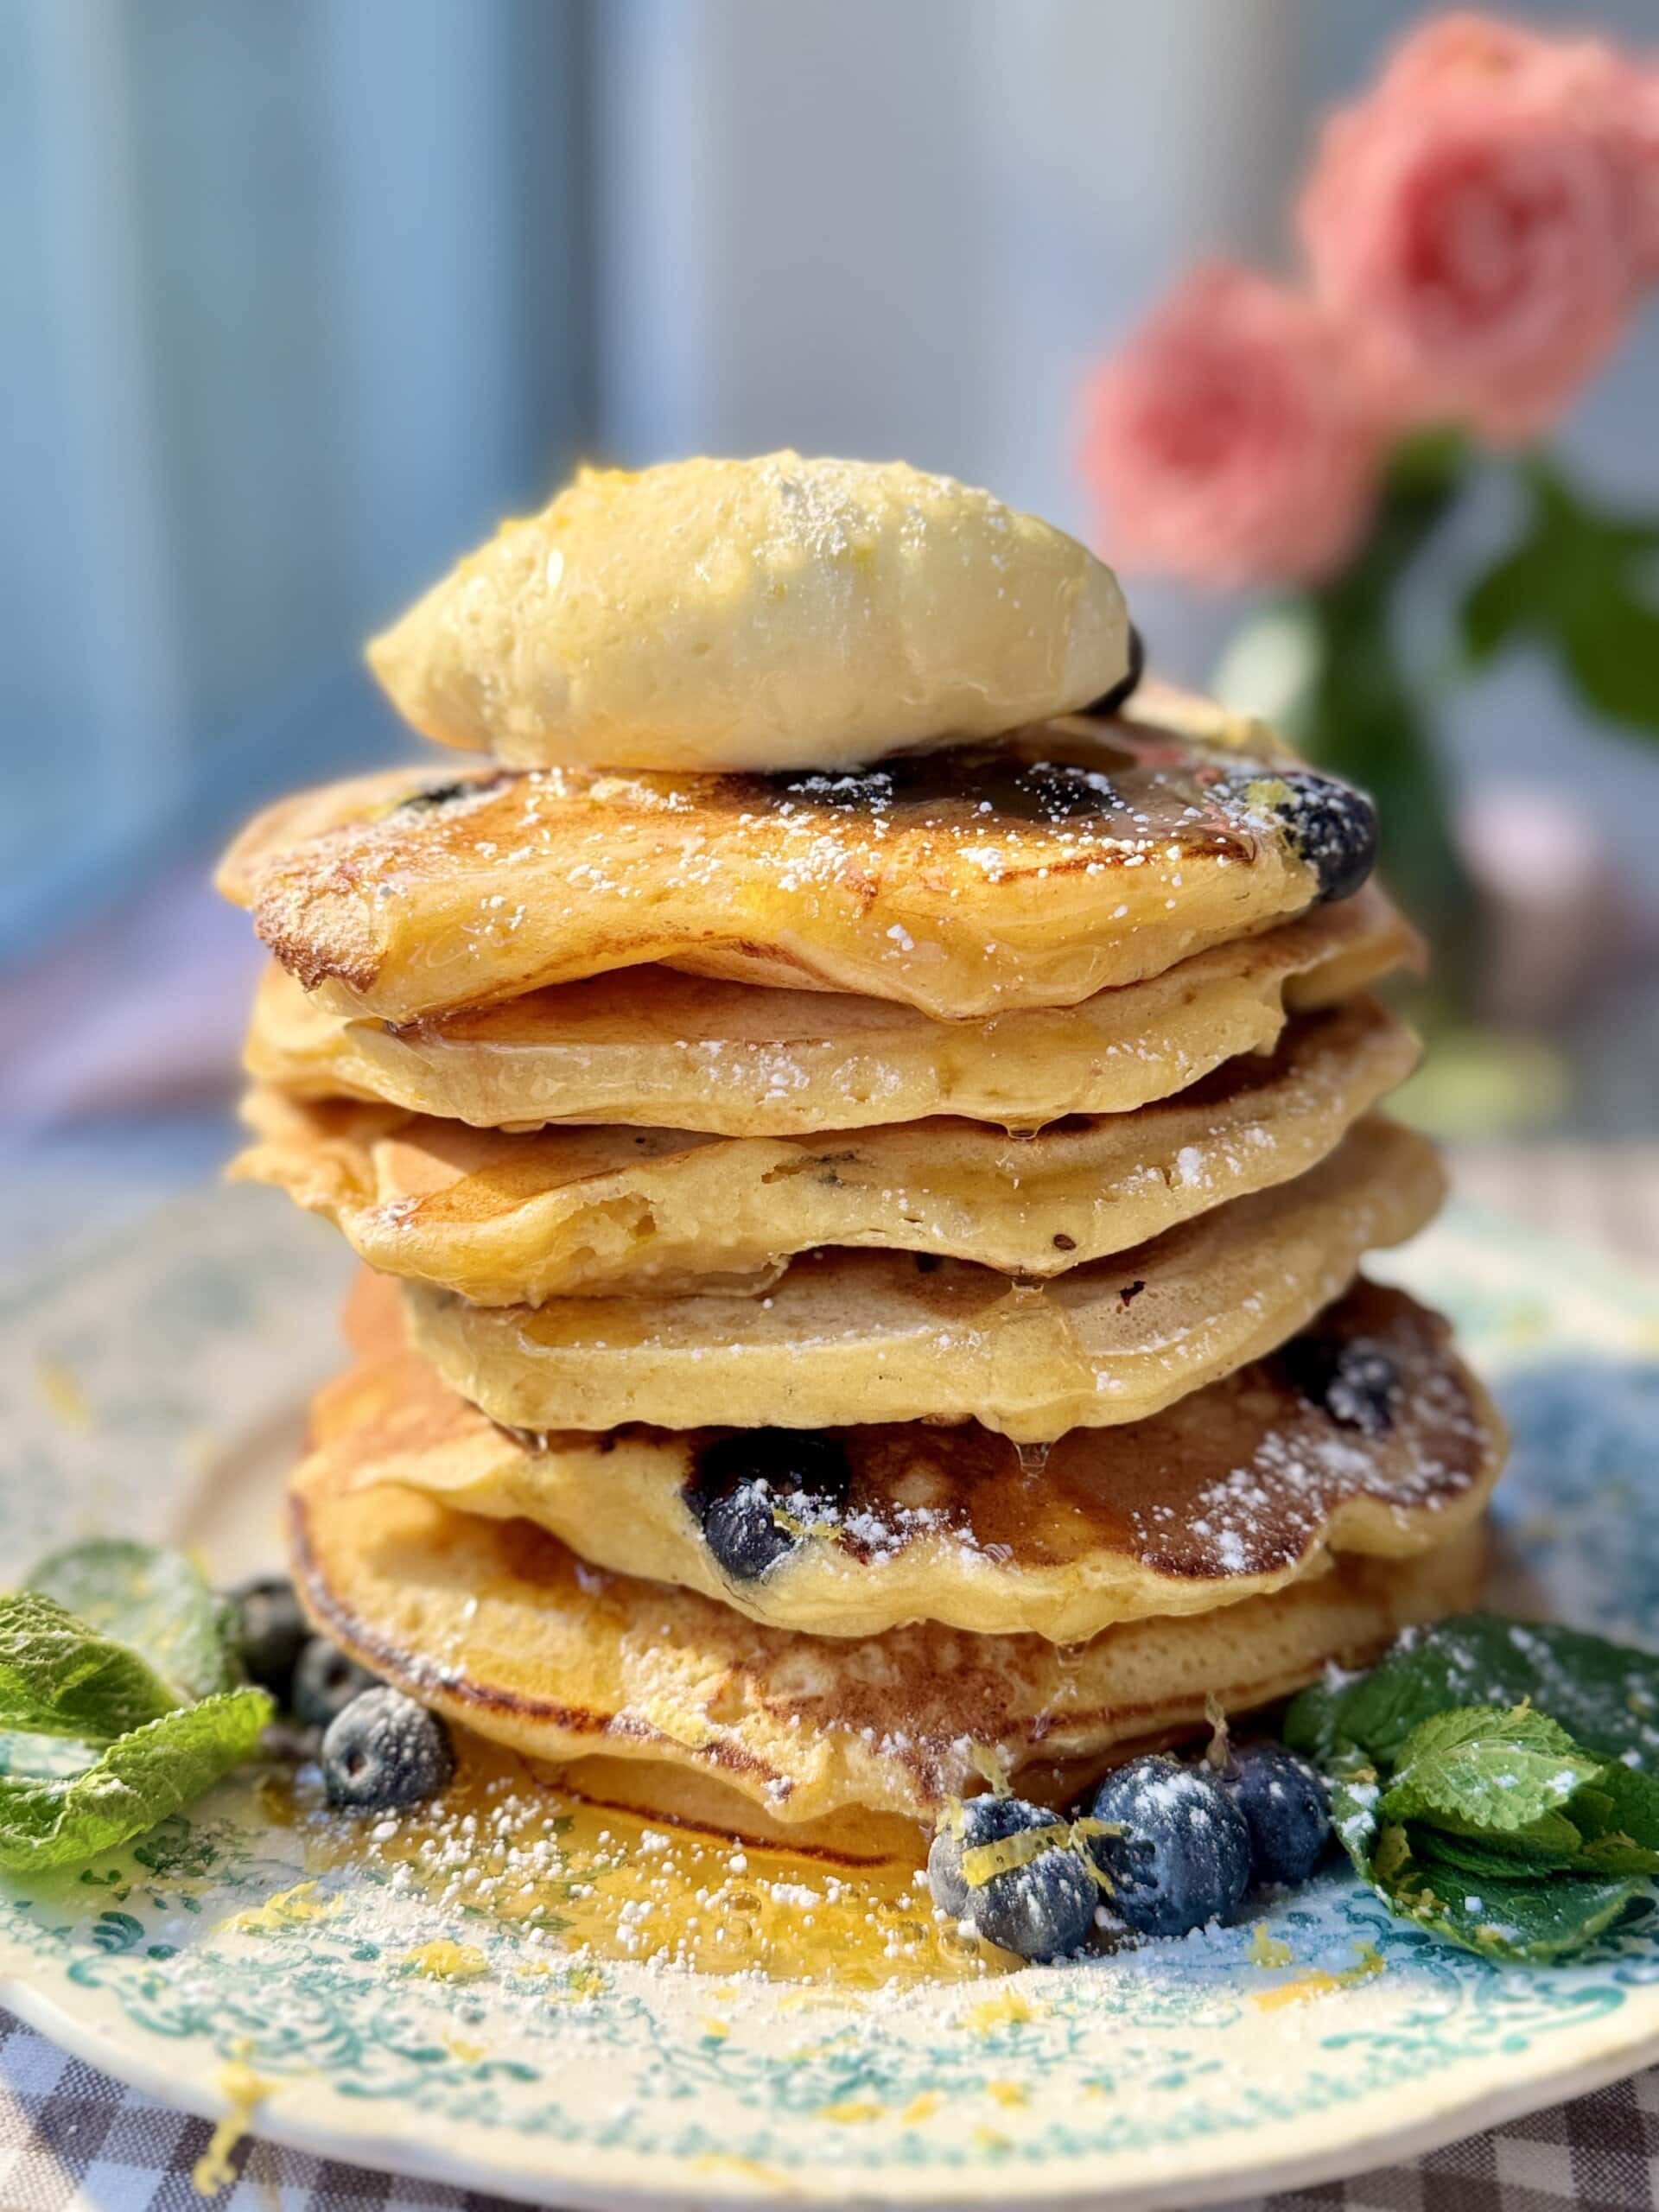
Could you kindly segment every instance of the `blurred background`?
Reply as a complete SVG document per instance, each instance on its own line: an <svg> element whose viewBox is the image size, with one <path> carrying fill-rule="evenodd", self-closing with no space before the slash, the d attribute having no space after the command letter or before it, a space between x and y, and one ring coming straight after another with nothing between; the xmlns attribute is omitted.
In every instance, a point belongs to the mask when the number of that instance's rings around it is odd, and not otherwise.
<svg viewBox="0 0 1659 2212"><path fill-rule="evenodd" d="M246 925L204 887L212 852L249 807L281 790L410 751L360 668L360 640L508 512L543 501L575 461L796 447L911 461L963 475L1088 535L1094 518L1077 461L1084 379L1197 256L1220 252L1281 268L1290 258L1288 203L1324 108L1372 77L1382 51L1426 11L1399 0L1167 0L1157 8L1058 0L0 0L0 726L9 772L0 826L0 1229L15 1255L208 1171L230 1147L238 1032L257 960ZM1467 1141L1470 1187L1539 1206L1529 1150L1552 1145L1549 1209L1581 1233L1637 1247L1654 1241L1659 1179L1659 751L1595 726L1540 656L1520 651L1453 696L1443 743L1470 853L1496 914L1470 1031L1505 1048L1452 1054L1465 1078L1425 1105ZM1554 440L1581 482L1659 507L1659 314L1649 309ZM1205 683L1254 609L1249 597L1138 585L1133 608L1164 671ZM1637 42L1655 35L1652 0L1507 14ZM1405 615L1439 651L1433 569Z"/></svg>

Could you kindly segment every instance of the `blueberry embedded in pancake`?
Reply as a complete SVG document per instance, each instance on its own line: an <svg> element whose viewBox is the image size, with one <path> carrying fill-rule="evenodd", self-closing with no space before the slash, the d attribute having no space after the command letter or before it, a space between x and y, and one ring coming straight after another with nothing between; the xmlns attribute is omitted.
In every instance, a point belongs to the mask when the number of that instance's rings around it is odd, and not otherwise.
<svg viewBox="0 0 1659 2212"><path fill-rule="evenodd" d="M1393 1427L1403 1398L1399 1368L1384 1345L1364 1338L1345 1339L1312 1331L1291 1338L1278 1354L1283 1370L1310 1402L1324 1409L1336 1422L1374 1437Z"/></svg>
<svg viewBox="0 0 1659 2212"><path fill-rule="evenodd" d="M1484 1563L1484 1529L1478 1522L1414 1559L1342 1557L1325 1574L1202 1614L1126 1622L1069 1649L1033 1635L986 1636L920 1621L868 1637L805 1636L753 1621L729 1602L593 1567L524 1519L487 1520L389 1479L365 1487L353 1476L350 1406L321 1407L316 1448L294 1477L289 1509L296 1586L321 1630L381 1675L446 1716L539 1760L563 1766L588 1758L654 1763L722 1781L786 1824L861 1808L929 1824L946 1799L977 1788L992 1762L1020 1789L1028 1770L1065 1770L1080 1785L1132 1745L1173 1739L1202 1723L1209 1700L1238 1714L1288 1694L1335 1663L1368 1664L1410 1623L1440 1617L1471 1603Z"/></svg>
<svg viewBox="0 0 1659 2212"><path fill-rule="evenodd" d="M1339 901L1353 896L1371 875L1378 850L1379 826L1376 805L1365 793L1334 778L1310 770L1287 770L1272 779L1258 795L1285 823L1295 848L1319 877L1320 902Z"/></svg>
<svg viewBox="0 0 1659 2212"><path fill-rule="evenodd" d="M745 1430L697 1448L691 1473L681 1491L688 1508L699 1524L707 1549L723 1573L739 1581L758 1580L822 1525L835 1522L846 1504L851 1478L846 1449L837 1440L819 1431Z"/></svg>
<svg viewBox="0 0 1659 2212"><path fill-rule="evenodd" d="M267 810L231 849L219 878L285 966L332 1009L405 1023L645 963L784 988L868 994L949 1021L1066 1003L1154 976L1209 947L1257 933L1334 893L1333 830L1308 842L1308 804L1286 811L1290 787L1266 733L1259 758L1150 721L1143 701L1135 719L1035 724L994 745L902 758L855 774L677 775L559 769L430 781L390 774L308 794ZM1361 880L1357 848L1344 847L1341 883L1351 893ZM423 794L465 787L477 795L423 804Z"/></svg>
<svg viewBox="0 0 1659 2212"><path fill-rule="evenodd" d="M1455 1357L1446 1324L1399 1292L1362 1282L1319 1318L1325 1337L1384 1350L1402 1382L1400 1421L1387 1433L1359 1433L1306 1398L1271 1354L1135 1425L1071 1431L1030 1467L1007 1440L976 1425L885 1424L816 1431L669 1431L633 1424L605 1434L507 1433L449 1392L408 1352L364 1363L324 1394L316 1433L344 1427L343 1461L357 1483L401 1482L470 1513L532 1521L601 1567L696 1590L764 1622L819 1636L864 1636L923 1618L988 1634L1033 1633L1073 1643L1122 1620L1207 1611L1321 1573L1343 1552L1403 1556L1446 1542L1481 1513L1502 1454L1502 1429L1484 1392Z"/></svg>
<svg viewBox="0 0 1659 2212"><path fill-rule="evenodd" d="M481 798L499 788L508 772L501 771L493 773L484 772L460 776L450 776L413 791L396 803L396 812L419 813L431 810L455 807L467 801Z"/></svg>

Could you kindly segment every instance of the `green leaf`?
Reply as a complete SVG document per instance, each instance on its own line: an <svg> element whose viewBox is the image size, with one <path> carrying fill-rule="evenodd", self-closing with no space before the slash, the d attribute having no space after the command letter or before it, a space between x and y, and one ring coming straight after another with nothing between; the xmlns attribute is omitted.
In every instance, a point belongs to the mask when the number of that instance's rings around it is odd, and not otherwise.
<svg viewBox="0 0 1659 2212"><path fill-rule="evenodd" d="M1353 1745L1383 1770L1391 1770L1413 1730L1430 1715L1459 1707L1531 1705L1561 1725L1580 1747L1611 1763L1629 1756L1659 1764L1659 1657L1573 1630L1515 1622L1491 1613L1468 1613L1405 1635L1380 1664L1367 1673L1314 1686L1292 1701L1283 1730L1287 1744L1323 1766L1329 1766L1340 1745Z"/></svg>
<svg viewBox="0 0 1659 2212"><path fill-rule="evenodd" d="M194 1562L184 1553L118 1539L97 1539L60 1550L37 1565L28 1587L54 1599L71 1613L118 1643L130 1646L181 1693L175 1702L201 1698L235 1687L241 1676L231 1636L229 1609L213 1592Z"/></svg>
<svg viewBox="0 0 1659 2212"><path fill-rule="evenodd" d="M1380 1795L1372 1770L1351 1753L1332 1775L1332 1808L1335 1827L1357 1870L1391 1910L1445 1940L1496 1959L1536 1961L1563 1956L1609 1928L1647 1886L1641 1878L1601 1879L1527 1869L1513 1871L1508 1854L1499 1853L1496 1866L1447 1863L1446 1852L1465 1852L1478 1861L1484 1847L1474 1840L1435 1837L1440 1855L1430 1857L1419 1847L1427 1840L1419 1826L1378 1821Z"/></svg>
<svg viewBox="0 0 1659 2212"><path fill-rule="evenodd" d="M1474 584L1461 611L1465 648L1479 664L1509 645L1532 637L1555 651L1584 699L1601 715L1652 737L1659 737L1659 575L1656 569L1659 526L1645 519L1605 513L1586 502L1547 464L1535 459L1527 471L1532 505L1520 543Z"/></svg>
<svg viewBox="0 0 1659 2212"><path fill-rule="evenodd" d="M1522 1707L1469 1707L1430 1715L1416 1726L1400 1751L1395 1771L1378 1811L1384 1821L1422 1820L1465 1836L1508 1832L1538 1834L1540 1842L1564 1845L1577 1837L1562 1810L1584 1785L1599 1778L1604 1762L1580 1751L1565 1730L1544 1713Z"/></svg>
<svg viewBox="0 0 1659 2212"><path fill-rule="evenodd" d="M1311 670L1297 740L1315 762L1356 783L1376 800L1380 824L1379 873L1440 950L1443 974L1453 971L1469 939L1474 899L1452 829L1449 785L1423 686L1400 652L1396 615L1401 597L1455 505L1473 463L1468 442L1455 433L1438 431L1402 442L1390 456L1372 525L1347 567L1306 594L1302 605L1313 634Z"/></svg>
<svg viewBox="0 0 1659 2212"><path fill-rule="evenodd" d="M1383 1789L1376 1770L1362 1754L1350 1751L1332 1762L1326 1775L1333 1831L1357 1872L1370 1880L1378 1834L1377 1812Z"/></svg>
<svg viewBox="0 0 1659 2212"><path fill-rule="evenodd" d="M1534 1879L1552 1873L1573 1872L1585 1866L1583 1840L1574 1825L1556 1815L1549 1833L1475 1837L1440 1830L1427 1823L1408 1823L1407 1834L1413 1857L1442 1865L1463 1876L1490 1881ZM1637 1872L1635 1868L1603 1867L1600 1872Z"/></svg>
<svg viewBox="0 0 1659 2212"><path fill-rule="evenodd" d="M194 1801L257 1750L261 1732L275 1710L264 1691L244 1688L175 1709L111 1743L92 1765L73 1777L33 1779L12 1774L0 1778L0 1868L19 1872L79 1863L143 1834Z"/></svg>
<svg viewBox="0 0 1659 2212"><path fill-rule="evenodd" d="M1485 1709L1430 1716L1413 1732L1396 1782L1386 1787L1366 1754L1351 1746L1336 1755L1328 1771L1333 1825L1357 1871L1393 1911L1446 1941L1496 1959L1543 1960L1564 1956L1606 1929L1645 1891L1656 1856L1634 1837L1648 1832L1659 1797L1649 1777L1622 1767L1597 1767L1551 1723L1535 1727L1541 1716ZM1514 1820L1506 1801L1519 1794L1535 1808L1525 1824L1476 1826L1490 1799L1501 1800L1500 1820ZM1592 1832L1586 1835L1559 1806L1569 1761L1574 1771L1591 1768L1567 1801ZM1440 1826L1440 1817L1391 1817L1404 1804L1444 1808L1457 1827ZM1628 1820L1629 1832L1595 1826ZM1517 1777L1510 1789L1496 1778L1506 1772ZM1554 1776L1537 1768L1559 1762Z"/></svg>
<svg viewBox="0 0 1659 2212"><path fill-rule="evenodd" d="M1569 1809L1573 1820L1585 1839L1580 1863L1607 1873L1659 1874L1659 1778L1616 1761L1604 1767L1599 1777L1575 1795Z"/></svg>
<svg viewBox="0 0 1659 2212"><path fill-rule="evenodd" d="M72 1738L91 1743L111 1741L163 1716L184 1701L178 1691L132 1649L77 1619L53 1598L33 1591L0 1598L0 1729L11 1735Z"/></svg>
<svg viewBox="0 0 1659 2212"><path fill-rule="evenodd" d="M1608 1929L1646 1886L1640 1879L1602 1880L1558 1875L1492 1883L1482 1889L1451 1869L1423 1865L1408 1853L1373 1883L1393 1910L1446 1940L1492 1959L1535 1961L1560 1958Z"/></svg>

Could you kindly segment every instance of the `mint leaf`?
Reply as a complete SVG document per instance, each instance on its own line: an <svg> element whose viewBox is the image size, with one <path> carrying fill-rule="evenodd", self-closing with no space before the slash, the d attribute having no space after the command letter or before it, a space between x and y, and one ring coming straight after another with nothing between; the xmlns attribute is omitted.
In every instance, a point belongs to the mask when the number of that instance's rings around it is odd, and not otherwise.
<svg viewBox="0 0 1659 2212"><path fill-rule="evenodd" d="M1378 1835L1378 1811L1383 1790L1377 1772L1364 1756L1351 1750L1332 1764L1326 1775L1333 1831L1357 1871L1370 1881Z"/></svg>
<svg viewBox="0 0 1659 2212"><path fill-rule="evenodd" d="M194 1801L257 1750L261 1732L275 1711L270 1699L260 1689L241 1688L172 1710L110 1743L92 1764L73 1777L53 1779L9 1775L0 1778L0 1868L22 1872L81 1862L139 1835Z"/></svg>
<svg viewBox="0 0 1659 2212"><path fill-rule="evenodd" d="M1432 1714L1458 1707L1531 1705L1561 1725L1580 1747L1610 1762L1630 1756L1659 1766L1659 1657L1573 1630L1526 1624L1478 1611L1452 1618L1426 1630L1408 1631L1382 1662L1363 1675L1313 1687L1293 1700L1283 1728L1286 1743L1320 1765L1328 1765L1343 1743L1357 1746L1382 1768L1391 1770L1413 1729Z"/></svg>
<svg viewBox="0 0 1659 2212"><path fill-rule="evenodd" d="M1582 1864L1602 1872L1659 1874L1659 1777L1616 1762L1605 1766L1598 1778L1576 1794L1568 1810L1584 1838Z"/></svg>
<svg viewBox="0 0 1659 2212"><path fill-rule="evenodd" d="M1335 1761L1329 1776L1333 1825L1357 1871L1394 1912L1442 1938L1497 1960L1540 1961L1564 1956L1611 1926L1646 1888L1647 1865L1620 1864L1620 1854L1637 1850L1626 1836L1611 1844L1605 1862L1595 1858L1599 1844L1586 1844L1574 1822L1559 1811L1547 1810L1527 1828L1466 1835L1444 1830L1428 1821L1389 1819L1382 1811L1389 1794L1365 1755L1351 1749ZM1598 1792L1604 1809L1615 1808L1615 1796L1602 1789L1603 1770L1572 1801ZM1639 1826L1643 1808L1632 1807Z"/></svg>
<svg viewBox="0 0 1659 2212"><path fill-rule="evenodd" d="M201 1698L234 1687L241 1676L232 1648L227 1605L215 1595L193 1561L184 1553L117 1539L95 1539L61 1550L41 1562L29 1579L29 1589L56 1599L67 1611L117 1643L130 1646L180 1692L174 1703Z"/></svg>
<svg viewBox="0 0 1659 2212"><path fill-rule="evenodd" d="M1585 1867L1584 1841L1578 1829L1562 1815L1551 1815L1549 1832L1496 1837L1473 1837L1439 1830L1426 1823L1410 1822L1406 1832L1413 1858L1444 1866L1478 1880L1504 1882L1537 1878L1552 1873L1578 1871ZM1601 1872L1638 1872L1638 1868L1599 1867Z"/></svg>
<svg viewBox="0 0 1659 2212"><path fill-rule="evenodd" d="M183 1702L178 1692L137 1652L75 1618L51 1597L27 1591L0 1599L0 1729L19 1735L71 1738L93 1743L109 1742L162 1717Z"/></svg>
<svg viewBox="0 0 1659 2212"><path fill-rule="evenodd" d="M1465 649L1478 665L1510 644L1530 637L1554 648L1584 698L1597 710L1649 736L1659 736L1659 591L1656 591L1655 557L1659 551L1659 527L1643 518L1601 512L1579 496L1549 465L1535 458L1526 467L1532 508L1519 544L1477 583L1464 603L1462 623Z"/></svg>
<svg viewBox="0 0 1659 2212"><path fill-rule="evenodd" d="M1603 1880L1560 1876L1488 1883L1484 1887L1450 1869L1421 1863L1406 1849L1372 1885L1395 1913L1464 1948L1498 1960L1538 1962L1561 1957L1610 1928L1646 1886L1640 1879Z"/></svg>
<svg viewBox="0 0 1659 2212"><path fill-rule="evenodd" d="M1561 1814L1578 1790L1600 1776L1603 1762L1580 1751L1560 1724L1528 1707L1475 1707L1433 1714L1417 1726L1401 1750L1395 1772L1379 1808L1380 1819L1396 1821L1421 1820L1466 1836L1497 1832L1532 1832L1554 1817L1554 1842L1568 1844L1578 1834Z"/></svg>

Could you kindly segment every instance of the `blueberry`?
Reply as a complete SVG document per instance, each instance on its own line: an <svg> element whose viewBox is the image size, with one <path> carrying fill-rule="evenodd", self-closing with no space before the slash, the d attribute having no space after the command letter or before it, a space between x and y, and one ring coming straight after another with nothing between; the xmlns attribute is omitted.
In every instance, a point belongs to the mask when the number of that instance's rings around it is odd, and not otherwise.
<svg viewBox="0 0 1659 2212"><path fill-rule="evenodd" d="M1039 818L1054 822L1109 811L1121 801L1109 778L1098 770L1072 764L1040 761L1021 770L1015 779L1022 794L1033 802Z"/></svg>
<svg viewBox="0 0 1659 2212"><path fill-rule="evenodd" d="M1332 1830L1325 1791L1313 1771L1282 1745L1265 1742L1237 1749L1218 1777L1243 1815L1249 1834L1255 1880L1291 1885L1306 1881L1329 1843Z"/></svg>
<svg viewBox="0 0 1659 2212"><path fill-rule="evenodd" d="M289 1707L296 1662L311 1634L289 1580L276 1576L246 1580L230 1592L237 1644L249 1681L268 1690L284 1711Z"/></svg>
<svg viewBox="0 0 1659 2212"><path fill-rule="evenodd" d="M454 1776L455 1762L448 1730L441 1718L399 1691L380 1684L354 1696L331 1719L322 1740L321 1760L329 1803L351 1811L387 1811L423 1803L441 1792Z"/></svg>
<svg viewBox="0 0 1659 2212"><path fill-rule="evenodd" d="M1092 1838L1090 1846L1107 1879L1109 1904L1128 1927L1146 1935L1173 1937L1235 1914L1249 1885L1251 1868L1250 1838L1243 1815L1209 1770L1185 1767L1170 1756L1156 1755L1137 1759L1106 1777L1090 1808L1094 1817L1122 1831Z"/></svg>
<svg viewBox="0 0 1659 2212"><path fill-rule="evenodd" d="M798 1547L798 1536L776 1521L772 1495L763 1483L749 1481L709 1503L703 1522L704 1539L713 1557L725 1573L738 1581L757 1580Z"/></svg>
<svg viewBox="0 0 1659 2212"><path fill-rule="evenodd" d="M786 797L849 812L884 812L892 809L896 795L894 777L891 770L849 771L843 772L820 772L784 779L780 786Z"/></svg>
<svg viewBox="0 0 1659 2212"><path fill-rule="evenodd" d="M1402 1387L1398 1369L1393 1358L1374 1340L1363 1338L1345 1338L1312 1332L1293 1338L1281 1349L1281 1363L1295 1389L1342 1427L1355 1428L1372 1438L1392 1429Z"/></svg>
<svg viewBox="0 0 1659 2212"><path fill-rule="evenodd" d="M1138 689L1144 672L1146 658L1144 642L1137 628L1130 624L1128 633L1128 665L1126 674L1119 682L1080 711L1091 716L1109 716L1117 713Z"/></svg>
<svg viewBox="0 0 1659 2212"><path fill-rule="evenodd" d="M1296 852L1317 873L1320 904L1344 899L1357 893L1370 875L1377 856L1378 820L1376 807L1369 797L1348 785L1310 771L1294 770L1274 776L1289 795L1272 802L1272 810L1285 823Z"/></svg>
<svg viewBox="0 0 1659 2212"><path fill-rule="evenodd" d="M296 1719L307 1726L326 1728L353 1698L376 1684L377 1678L323 1637L313 1637L302 1649L293 1675L292 1708Z"/></svg>
<svg viewBox="0 0 1659 2212"><path fill-rule="evenodd" d="M969 1885L962 1867L964 1851L1033 1829L1065 1830L1065 1819L1050 1809L1015 1798L983 1796L967 1801L961 1808L960 1831L953 1820L937 1834L928 1856L928 1880L936 1904L954 1919L969 1921L987 1939L1027 1960L1049 1960L1079 1949L1090 1935L1100 1895L1098 1885L1085 1856L1067 1841L1057 1839L1026 1864L995 1873L978 1885Z"/></svg>
<svg viewBox="0 0 1659 2212"><path fill-rule="evenodd" d="M737 1580L757 1580L803 1541L798 1527L836 1516L845 1504L850 1486L850 1471L843 1446L823 1432L763 1429L735 1433L704 1452L686 1491L688 1505L700 1522L709 1550L723 1570Z"/></svg>
<svg viewBox="0 0 1659 2212"><path fill-rule="evenodd" d="M441 809L498 787L505 779L506 772L503 771L491 776L467 776L446 780L415 791L398 803L399 810L418 812Z"/></svg>

